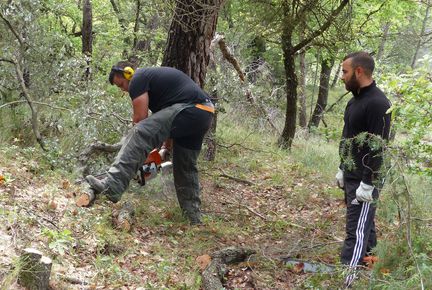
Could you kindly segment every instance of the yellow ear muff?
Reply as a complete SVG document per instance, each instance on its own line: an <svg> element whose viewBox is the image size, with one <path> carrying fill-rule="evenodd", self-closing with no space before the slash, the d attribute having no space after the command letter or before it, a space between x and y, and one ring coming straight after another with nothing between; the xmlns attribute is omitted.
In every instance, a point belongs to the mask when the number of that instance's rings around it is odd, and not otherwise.
<svg viewBox="0 0 432 290"><path fill-rule="evenodd" d="M134 74L134 70L133 68L128 66L123 69L123 75L125 79L130 80L131 80Z"/></svg>

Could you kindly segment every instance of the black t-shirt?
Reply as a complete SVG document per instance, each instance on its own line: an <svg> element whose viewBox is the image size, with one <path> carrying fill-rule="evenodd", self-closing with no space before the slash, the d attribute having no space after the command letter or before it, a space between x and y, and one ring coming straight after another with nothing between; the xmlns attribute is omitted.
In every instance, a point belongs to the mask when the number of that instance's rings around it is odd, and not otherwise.
<svg viewBox="0 0 432 290"><path fill-rule="evenodd" d="M129 94L132 100L147 92L149 96L149 108L153 113L177 103L204 103L208 98L205 92L187 75L181 71L170 67L152 67L150 68L141 68L136 71L129 85Z"/></svg>

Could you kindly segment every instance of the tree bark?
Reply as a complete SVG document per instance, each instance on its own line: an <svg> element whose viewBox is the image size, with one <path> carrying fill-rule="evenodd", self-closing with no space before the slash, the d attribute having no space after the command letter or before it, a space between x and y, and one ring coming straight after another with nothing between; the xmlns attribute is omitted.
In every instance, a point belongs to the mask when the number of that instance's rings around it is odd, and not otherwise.
<svg viewBox="0 0 432 290"><path fill-rule="evenodd" d="M93 41L92 30L92 7L91 0L84 0L83 7L83 23L81 32L82 40L82 52L84 55L87 65L84 76L87 81L90 78L91 70L90 66L92 54L92 45Z"/></svg>
<svg viewBox="0 0 432 290"><path fill-rule="evenodd" d="M171 66L183 71L193 79L199 86L204 87L206 74L210 55L210 47L215 31L219 10L224 0L177 0L174 14L169 31L167 44L162 63L163 66Z"/></svg>
<svg viewBox="0 0 432 290"><path fill-rule="evenodd" d="M323 59L322 64L321 62L320 82L317 101L314 111L310 119L308 126L309 130L312 127L318 127L322 117L325 109L327 105L329 88L329 83L331 71L334 64L334 59L329 60Z"/></svg>
<svg viewBox="0 0 432 290"><path fill-rule="evenodd" d="M306 94L306 50L303 49L300 53L299 56L299 67L300 71L299 84L299 100L300 104L299 119L299 123L300 127L305 128L307 124L307 117ZM299 40L302 41L305 37L305 24L303 21L303 26L300 30Z"/></svg>
<svg viewBox="0 0 432 290"><path fill-rule="evenodd" d="M219 11L225 0L176 0L176 6L172 21L170 26L167 44L162 62L163 66L175 67L188 75L202 88L204 88L207 69L210 61L211 51L211 45L215 32ZM212 127L207 139L208 150L206 155L209 160L215 159L216 140L214 140L216 129L216 114L215 114Z"/></svg>
<svg viewBox="0 0 432 290"><path fill-rule="evenodd" d="M206 141L207 149L205 155L205 160L209 161L213 161L215 159L217 146L216 139L216 134L217 122L218 112L216 109L213 117L212 124L206 136ZM218 91L214 91L211 95L211 99L214 105L217 106L218 99L217 92Z"/></svg>
<svg viewBox="0 0 432 290"><path fill-rule="evenodd" d="M306 68L305 51L303 50L299 55L300 76L299 81L300 82L299 93L300 110L299 113L299 123L300 127L305 128L307 124L307 111L306 98L307 100L306 91Z"/></svg>
<svg viewBox="0 0 432 290"><path fill-rule="evenodd" d="M333 88L337 85L336 84L339 80L341 68L341 65L338 65L338 67L333 78L332 85L331 83L331 88Z"/></svg>
<svg viewBox="0 0 432 290"><path fill-rule="evenodd" d="M282 37L282 42L284 62L285 75L286 83L286 112L285 123L283 131L278 143L283 148L291 148L296 129L297 109L297 89L298 83L296 74L295 69L295 61L293 48L292 43L292 27L286 25L283 30Z"/></svg>
<svg viewBox="0 0 432 290"><path fill-rule="evenodd" d="M91 0L84 0L83 10L83 14L82 35L82 53L87 54L85 55L91 56L92 52L92 45L93 41L92 32L92 7Z"/></svg>

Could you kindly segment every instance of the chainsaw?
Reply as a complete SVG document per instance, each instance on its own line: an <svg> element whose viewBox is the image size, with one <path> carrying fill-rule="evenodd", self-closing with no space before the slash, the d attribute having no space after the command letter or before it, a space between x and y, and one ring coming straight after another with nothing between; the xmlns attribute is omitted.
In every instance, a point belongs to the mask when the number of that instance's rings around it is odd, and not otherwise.
<svg viewBox="0 0 432 290"><path fill-rule="evenodd" d="M140 167L136 178L141 185L144 186L148 180L155 178L159 172L163 174L168 172L172 167L172 162L168 161L163 162L167 157L168 153L168 149L160 149L162 150L153 149L149 154L143 165ZM82 206L87 207L93 203L96 198L96 192L92 189L88 189L82 193L80 197L76 200L76 205L80 207ZM103 174L94 176L100 179L103 176L107 174L105 173Z"/></svg>
<svg viewBox="0 0 432 290"><path fill-rule="evenodd" d="M138 181L143 187L146 183L146 181L150 180L156 177L159 172L165 172L171 168L172 168L172 162L168 161L162 162L166 158L168 154L168 149L163 149L159 150L155 149L150 152L145 161L143 166L140 167L137 176Z"/></svg>

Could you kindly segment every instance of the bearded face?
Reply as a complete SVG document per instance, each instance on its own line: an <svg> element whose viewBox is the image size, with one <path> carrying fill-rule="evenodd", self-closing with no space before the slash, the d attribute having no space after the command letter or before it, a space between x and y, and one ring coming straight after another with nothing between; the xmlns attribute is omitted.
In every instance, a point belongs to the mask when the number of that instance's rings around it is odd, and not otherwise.
<svg viewBox="0 0 432 290"><path fill-rule="evenodd" d="M351 78L345 81L345 87L347 91L353 92L357 92L360 87L360 85L358 81L354 71L353 72Z"/></svg>

